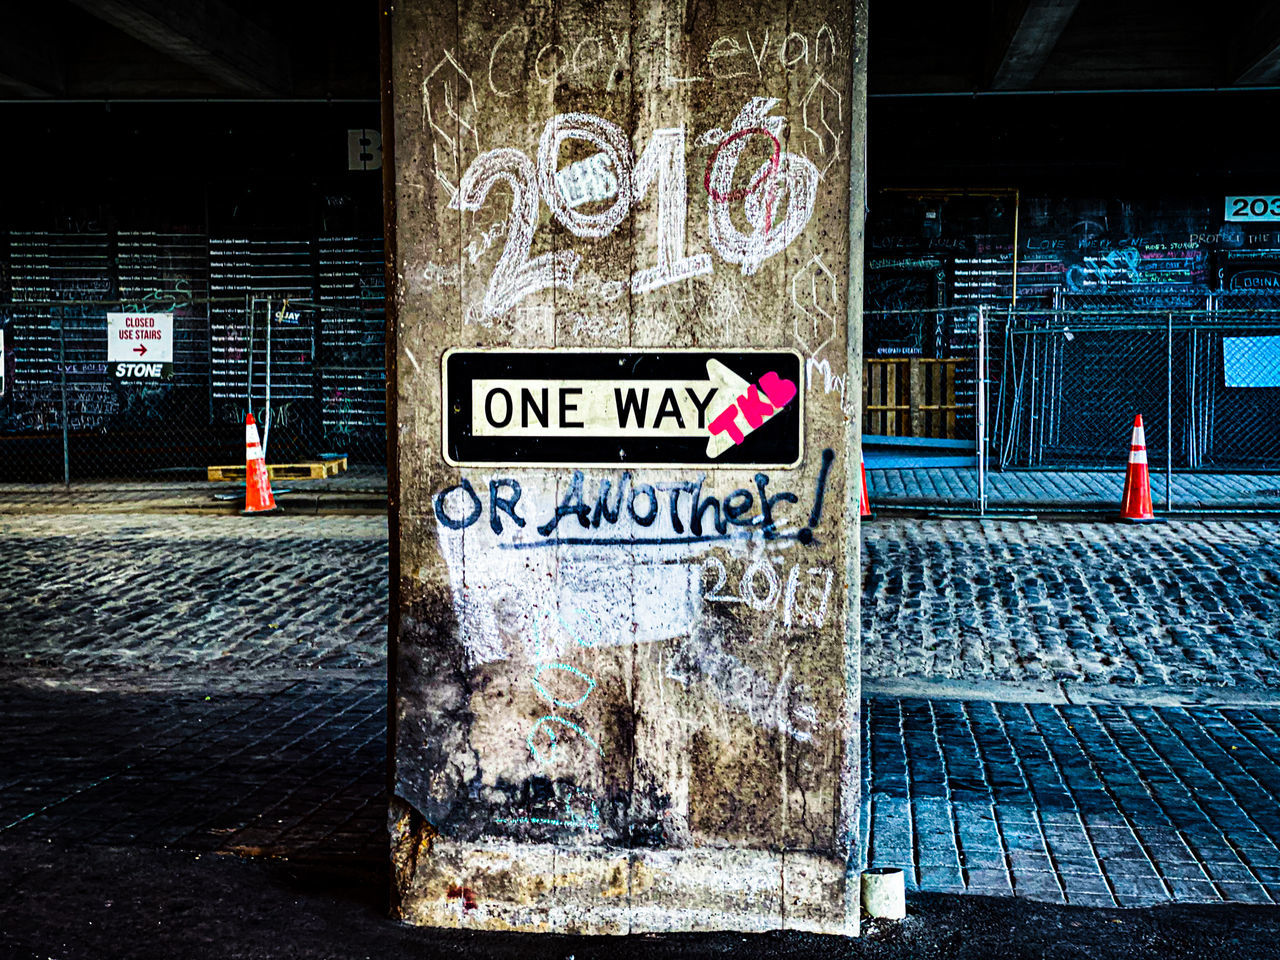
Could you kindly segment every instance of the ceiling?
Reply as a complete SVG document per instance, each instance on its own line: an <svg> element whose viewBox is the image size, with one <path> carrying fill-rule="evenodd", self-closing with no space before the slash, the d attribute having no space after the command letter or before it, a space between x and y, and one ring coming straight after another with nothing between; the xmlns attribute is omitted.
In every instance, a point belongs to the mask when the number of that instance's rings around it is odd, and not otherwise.
<svg viewBox="0 0 1280 960"><path fill-rule="evenodd" d="M1215 3L1190 3L1173 0L993 0L973 2L870 0L870 94L884 96L938 93L1014 93L1032 91L1202 89L1258 87L1280 83L1280 5L1270 0L1225 0Z"/></svg>
<svg viewBox="0 0 1280 960"><path fill-rule="evenodd" d="M46 0L40 3L0 3L0 99L42 99L46 100L183 98L324 99L377 98L378 88L378 7L370 0L268 0Z"/></svg>
<svg viewBox="0 0 1280 960"><path fill-rule="evenodd" d="M1280 85L1280 4L1265 0L1225 0L1219 3L1178 3L1171 0L871 0L870 91L873 97L1013 93L1039 91L1257 88ZM47 0L41 3L0 4L0 100L135 99L161 98L374 99L378 89L378 4L368 0Z"/></svg>

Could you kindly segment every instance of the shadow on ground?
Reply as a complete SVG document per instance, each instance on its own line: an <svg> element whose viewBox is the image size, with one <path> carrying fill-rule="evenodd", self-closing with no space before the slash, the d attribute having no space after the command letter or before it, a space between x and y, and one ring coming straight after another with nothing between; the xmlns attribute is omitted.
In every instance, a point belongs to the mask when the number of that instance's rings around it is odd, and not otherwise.
<svg viewBox="0 0 1280 960"><path fill-rule="evenodd" d="M204 684L195 675L166 680L152 676L136 689L122 682L25 682L0 684L0 841L147 845L236 854L309 856L313 848L357 859L378 860L385 856L385 771L386 692L381 677L365 672L353 675L302 671L272 676L245 676L237 683Z"/></svg>
<svg viewBox="0 0 1280 960"><path fill-rule="evenodd" d="M404 957L612 960L736 956L819 960L838 957L888 958L1128 958L1213 957L1268 958L1280 955L1280 910L1247 906L1165 907L1131 911L1062 907L1009 898L923 894L912 897L906 922L867 929L859 941L800 934L707 934L597 938L453 932L411 928L387 919L381 908L386 874L340 862L252 859L153 848L0 843L0 886L10 892L0 904L0 955L15 960L92 960L107 958L298 958L321 960Z"/></svg>

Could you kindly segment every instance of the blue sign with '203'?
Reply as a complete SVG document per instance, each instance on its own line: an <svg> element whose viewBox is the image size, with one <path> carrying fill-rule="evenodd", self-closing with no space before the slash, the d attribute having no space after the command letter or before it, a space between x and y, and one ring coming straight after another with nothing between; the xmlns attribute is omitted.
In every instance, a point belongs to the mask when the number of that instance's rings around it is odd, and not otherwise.
<svg viewBox="0 0 1280 960"><path fill-rule="evenodd" d="M1229 222L1245 222L1280 221L1280 195L1258 195L1254 196L1226 196L1225 220Z"/></svg>

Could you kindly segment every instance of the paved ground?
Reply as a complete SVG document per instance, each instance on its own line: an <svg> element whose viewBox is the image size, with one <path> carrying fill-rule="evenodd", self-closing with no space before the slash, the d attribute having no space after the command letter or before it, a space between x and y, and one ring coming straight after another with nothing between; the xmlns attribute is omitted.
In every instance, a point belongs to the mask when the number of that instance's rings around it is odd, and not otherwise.
<svg viewBox="0 0 1280 960"><path fill-rule="evenodd" d="M1267 903L1280 902L1280 708L1090 707L972 701L871 698L864 711L864 851L870 865L907 867L912 890L1009 896L1084 906L1145 906L1169 901ZM272 676L232 686L166 678L112 678L87 691L78 681L12 682L0 687L0 843L109 844L336 862L374 871L383 860L385 687L376 673L331 672Z"/></svg>
<svg viewBox="0 0 1280 960"><path fill-rule="evenodd" d="M1123 469L1080 471L1034 470L991 471L988 475L987 493L990 509L1065 508L1110 511L1119 509L1125 475ZM1169 502L1175 510L1240 509L1280 512L1280 476L1273 474L1173 474L1170 501L1165 498L1165 478L1153 464L1152 492L1157 512L1168 508ZM871 505L971 507L976 501L978 490L976 468L961 467L876 469L868 465L867 474Z"/></svg>
<svg viewBox="0 0 1280 960"><path fill-rule="evenodd" d="M1172 901L1280 902L1280 706L1226 709L1167 707L1096 707L968 701L869 698L865 703L864 779L867 791L862 840L869 865L907 867L911 884L921 890L1009 895L1088 906L1140 906Z"/></svg>
<svg viewBox="0 0 1280 960"><path fill-rule="evenodd" d="M863 604L864 673L871 678L907 677L1032 682L1079 680L1095 683L1280 687L1280 522L1176 522L1152 526L994 521L878 520L863 527L866 558Z"/></svg>
<svg viewBox="0 0 1280 960"><path fill-rule="evenodd" d="M1082 957L1151 960L1174 958L1264 960L1276 957L1280 934L1280 910L1249 906L1169 907L1141 910L1089 910L1008 898L917 895L911 898L909 917L899 924L866 925L859 941L798 934L716 934L590 938L548 935L480 934L409 928L386 920L380 895L386 876L278 860L252 860L132 847L72 847L0 843L0 951L5 960L171 960L175 957L262 960L366 960L373 958L498 958L510 960L682 960L734 957L767 960L1077 960Z"/></svg>
<svg viewBox="0 0 1280 960"><path fill-rule="evenodd" d="M271 675L251 683L197 682L194 677L107 679L87 684L75 680L0 683L0 837L6 842L128 844L254 855L310 855L375 862L385 855L385 684L375 669L357 673Z"/></svg>
<svg viewBox="0 0 1280 960"><path fill-rule="evenodd" d="M75 480L69 487L59 483L0 483L0 514L86 513L235 514L243 507L244 484L198 480L159 479L151 481ZM321 480L278 481L273 485L278 505L290 515L341 514L386 514L387 481L385 470L356 465L346 472Z"/></svg>
<svg viewBox="0 0 1280 960"><path fill-rule="evenodd" d="M989 681L1280 687L1280 522L1173 523L1154 527L973 521L878 520L865 527L867 571L864 589L864 675L872 681L896 679ZM163 669L194 662L225 669L272 666L346 668L381 662L385 646L386 521L379 517L146 517L115 515L0 517L5 562L0 567L0 661L32 669Z"/></svg>
<svg viewBox="0 0 1280 960"><path fill-rule="evenodd" d="M1280 523L1178 523L1139 529L1090 524L881 520L867 526L867 674L864 839L869 862L909 867L913 889L998 894L1071 904L1132 906L1170 901L1270 903L1280 899L1280 636ZM0 518L0 845L20 851L69 843L286 856L376 869L381 862L385 528L382 518L61 516ZM1203 696L1187 684L1226 683L1237 704L1194 705Z"/></svg>
<svg viewBox="0 0 1280 960"><path fill-rule="evenodd" d="M25 517L0 515L4 562L0 566L0 663L32 670L163 670L198 663L202 669L347 668L383 663L386 643L386 521L380 517L165 517L87 514Z"/></svg>

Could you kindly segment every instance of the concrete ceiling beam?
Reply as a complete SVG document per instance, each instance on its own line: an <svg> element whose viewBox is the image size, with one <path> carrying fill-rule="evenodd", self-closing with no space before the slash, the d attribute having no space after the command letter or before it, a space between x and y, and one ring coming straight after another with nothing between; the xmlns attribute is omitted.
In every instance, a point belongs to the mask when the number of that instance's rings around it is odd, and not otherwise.
<svg viewBox="0 0 1280 960"><path fill-rule="evenodd" d="M53 98L65 94L65 66L61 49L49 38L53 35L48 31L30 28L30 14L17 15L11 5L0 6L0 86L6 87L20 96L35 98Z"/></svg>
<svg viewBox="0 0 1280 960"><path fill-rule="evenodd" d="M69 0L92 15L177 61L182 62L234 90L249 94L287 94L291 88L288 49L286 44L260 23L246 17L219 0Z"/></svg>
<svg viewBox="0 0 1280 960"><path fill-rule="evenodd" d="M1030 87L1040 73L1079 4L1079 0L1028 0L1009 11L1007 35L1009 39L995 59L996 65L992 73L991 88L1001 90L1025 89Z"/></svg>

